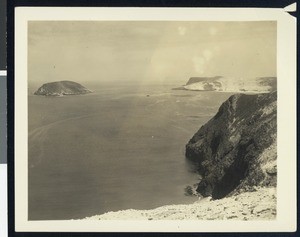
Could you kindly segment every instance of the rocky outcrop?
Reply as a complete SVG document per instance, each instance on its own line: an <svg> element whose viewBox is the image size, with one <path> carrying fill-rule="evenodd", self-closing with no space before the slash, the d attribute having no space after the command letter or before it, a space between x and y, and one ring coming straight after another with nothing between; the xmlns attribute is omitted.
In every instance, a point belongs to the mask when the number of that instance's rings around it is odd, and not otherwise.
<svg viewBox="0 0 300 237"><path fill-rule="evenodd" d="M217 76L213 77L191 77L186 84L187 85L193 84L195 83L204 82L208 83L218 81L216 80L223 78L220 76Z"/></svg>
<svg viewBox="0 0 300 237"><path fill-rule="evenodd" d="M187 90L208 91L231 92L253 92L251 93L271 92L276 90L277 85L276 81L277 81L276 77L269 77L247 78L232 78L217 76L213 77L191 77L185 85L180 88L183 89Z"/></svg>
<svg viewBox="0 0 300 237"><path fill-rule="evenodd" d="M218 200L213 200L209 197L200 199L193 204L183 205L173 205L163 206L155 209L147 210L136 210L132 209L113 212L108 212L104 214L84 218L84 220L164 220L241 220L245 221L252 220L274 220L276 217L276 206L277 198L276 189L271 187L272 188L259 188L255 191L251 192L246 192Z"/></svg>
<svg viewBox="0 0 300 237"><path fill-rule="evenodd" d="M35 95L52 96L75 95L77 95L90 93L93 92L89 90L80 84L75 82L69 81L59 81L57 82L53 82L44 84L34 93Z"/></svg>
<svg viewBox="0 0 300 237"><path fill-rule="evenodd" d="M186 157L195 162L203 179L198 184L197 191L204 196L211 196L216 199L222 198L231 194L250 190L257 186L276 186L277 174L276 164L277 152L276 146L277 128L277 91L271 93L250 95L242 94L237 94L232 96L225 102L221 106L216 115L195 134L186 146Z"/></svg>

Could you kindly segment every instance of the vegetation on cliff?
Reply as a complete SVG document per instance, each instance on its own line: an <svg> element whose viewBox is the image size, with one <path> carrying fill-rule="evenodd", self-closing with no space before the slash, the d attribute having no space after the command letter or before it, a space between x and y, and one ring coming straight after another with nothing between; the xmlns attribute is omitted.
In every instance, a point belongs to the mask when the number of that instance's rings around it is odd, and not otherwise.
<svg viewBox="0 0 300 237"><path fill-rule="evenodd" d="M192 137L186 146L186 157L195 162L202 177L202 179L198 185L197 190L202 196L211 196L215 199L219 199L234 193L248 191L257 186L266 187L275 187L277 179L277 170L276 163L277 153L276 149L277 127L277 96L276 91L271 93L254 95L238 94L232 96L225 102L221 106L218 112L210 121L200 128L198 132Z"/></svg>

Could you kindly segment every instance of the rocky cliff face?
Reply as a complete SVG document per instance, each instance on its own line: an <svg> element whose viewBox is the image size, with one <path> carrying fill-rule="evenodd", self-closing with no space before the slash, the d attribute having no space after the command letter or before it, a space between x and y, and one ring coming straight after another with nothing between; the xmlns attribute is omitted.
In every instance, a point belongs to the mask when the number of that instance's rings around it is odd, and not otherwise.
<svg viewBox="0 0 300 237"><path fill-rule="evenodd" d="M258 186L276 186L277 174L276 162L277 154L276 138L277 136L277 91L271 93L251 95L241 94L234 95L221 105L217 114L195 134L186 146L186 157L195 162L199 169L202 179L198 186L197 191L204 196L211 196L216 199L222 198L231 194L244 191L248 191Z"/></svg>
<svg viewBox="0 0 300 237"><path fill-rule="evenodd" d="M214 77L191 77L186 84L181 88L188 90L208 91L241 92L252 92L256 93L267 92L271 92L276 90L276 77L269 77L247 78L230 78L218 76Z"/></svg>
<svg viewBox="0 0 300 237"><path fill-rule="evenodd" d="M91 93L91 91L84 87L80 84L75 82L69 81L58 81L60 82L55 82L43 84L34 94L36 95L51 96L56 96L71 95L75 95Z"/></svg>
<svg viewBox="0 0 300 237"><path fill-rule="evenodd" d="M186 85L190 85L192 84L201 82L212 83L216 81L217 81L223 77L220 76L217 76L213 77L191 77L186 84Z"/></svg>

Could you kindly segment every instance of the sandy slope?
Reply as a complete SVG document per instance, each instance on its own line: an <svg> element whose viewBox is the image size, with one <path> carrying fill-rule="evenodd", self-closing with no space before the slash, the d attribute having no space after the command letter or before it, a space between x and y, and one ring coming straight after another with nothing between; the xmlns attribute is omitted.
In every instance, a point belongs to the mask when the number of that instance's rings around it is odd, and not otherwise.
<svg viewBox="0 0 300 237"><path fill-rule="evenodd" d="M164 206L151 210L133 210L133 209L114 212L110 212L103 214L85 218L85 219L96 220L131 220L129 219L138 220L159 220L163 219L170 220L191 220L195 219L204 220L226 219L245 220L268 220L276 218L276 188L257 188L257 190L253 192L247 192L218 200L211 200L210 197L201 199L193 204L185 205L174 205Z"/></svg>

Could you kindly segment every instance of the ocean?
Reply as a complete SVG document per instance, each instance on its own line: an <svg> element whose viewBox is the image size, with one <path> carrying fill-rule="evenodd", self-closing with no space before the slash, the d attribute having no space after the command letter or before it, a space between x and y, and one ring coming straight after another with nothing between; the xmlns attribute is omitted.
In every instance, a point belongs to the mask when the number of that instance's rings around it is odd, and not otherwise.
<svg viewBox="0 0 300 237"><path fill-rule="evenodd" d="M35 96L30 92L28 98L28 187L29 200L28 207L29 220L58 220L77 219L100 214L107 212L128 209L152 209L163 205L192 203L198 198L185 195L185 188L199 182L199 177L191 163L185 159L185 145L198 129L205 123L217 112L219 107L231 94L226 93L172 90L176 85L169 84L163 85L154 85L103 83L90 86L86 86L95 93L75 96L51 97Z"/></svg>

